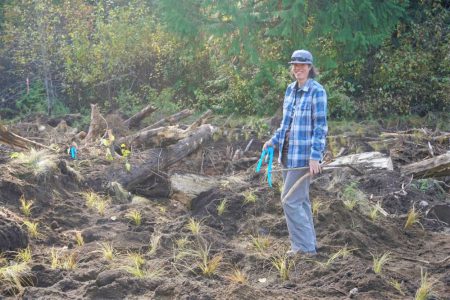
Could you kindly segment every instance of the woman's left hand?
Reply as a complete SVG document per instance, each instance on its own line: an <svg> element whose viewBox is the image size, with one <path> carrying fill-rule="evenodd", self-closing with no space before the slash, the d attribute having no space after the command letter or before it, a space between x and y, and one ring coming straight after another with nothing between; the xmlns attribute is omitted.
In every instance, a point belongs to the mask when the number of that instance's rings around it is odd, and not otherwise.
<svg viewBox="0 0 450 300"><path fill-rule="evenodd" d="M319 161L315 160L309 160L309 166L311 175L313 175L321 173L321 169Z"/></svg>

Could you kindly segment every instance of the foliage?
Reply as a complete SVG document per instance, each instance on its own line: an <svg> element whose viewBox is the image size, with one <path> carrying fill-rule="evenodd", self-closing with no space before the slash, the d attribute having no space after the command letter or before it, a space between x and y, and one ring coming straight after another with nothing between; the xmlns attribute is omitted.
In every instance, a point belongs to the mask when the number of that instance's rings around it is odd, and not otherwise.
<svg viewBox="0 0 450 300"><path fill-rule="evenodd" d="M420 285L416 292L414 300L424 300L429 299L429 296L431 296L432 290L434 283L428 277L428 273L426 272L424 273L422 267L421 270L421 280Z"/></svg>
<svg viewBox="0 0 450 300"><path fill-rule="evenodd" d="M33 203L33 201L31 200L26 200L24 196L25 195L22 195L19 200L21 205L20 208L20 209L25 216L28 217L31 215L31 211Z"/></svg>
<svg viewBox="0 0 450 300"><path fill-rule="evenodd" d="M383 254L384 255L378 256L372 255L373 257L373 270L376 274L380 274L383 266L390 260L390 252L388 251Z"/></svg>

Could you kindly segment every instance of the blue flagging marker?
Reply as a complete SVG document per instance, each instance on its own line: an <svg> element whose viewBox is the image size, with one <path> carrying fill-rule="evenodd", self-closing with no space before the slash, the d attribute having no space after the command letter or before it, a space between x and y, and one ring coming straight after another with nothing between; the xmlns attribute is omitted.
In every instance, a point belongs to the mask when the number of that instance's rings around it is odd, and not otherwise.
<svg viewBox="0 0 450 300"><path fill-rule="evenodd" d="M256 170L257 173L261 171L260 170L262 166L264 160L268 163L267 172L267 177L269 186L272 187L272 165L273 161L274 149L273 147L267 147L267 148L263 150L257 165Z"/></svg>
<svg viewBox="0 0 450 300"><path fill-rule="evenodd" d="M70 157L75 160L77 159L77 147L73 145L71 146L70 147L70 151L69 149Z"/></svg>

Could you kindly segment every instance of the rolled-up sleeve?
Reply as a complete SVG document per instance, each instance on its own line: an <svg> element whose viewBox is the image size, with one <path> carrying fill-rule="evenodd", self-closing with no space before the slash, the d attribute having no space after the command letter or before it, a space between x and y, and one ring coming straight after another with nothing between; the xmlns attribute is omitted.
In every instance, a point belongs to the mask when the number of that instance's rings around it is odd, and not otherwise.
<svg viewBox="0 0 450 300"><path fill-rule="evenodd" d="M320 161L322 160L326 142L326 136L328 131L327 120L327 97L326 93L324 89L318 89L314 94L312 98L312 127L311 150L310 159Z"/></svg>

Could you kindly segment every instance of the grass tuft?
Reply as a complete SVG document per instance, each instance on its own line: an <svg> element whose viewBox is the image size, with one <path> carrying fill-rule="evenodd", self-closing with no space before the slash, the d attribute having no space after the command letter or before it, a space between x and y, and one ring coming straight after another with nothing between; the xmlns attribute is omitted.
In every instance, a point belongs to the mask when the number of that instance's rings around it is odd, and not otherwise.
<svg viewBox="0 0 450 300"><path fill-rule="evenodd" d="M58 251L53 247L52 246L50 254L51 260L51 269L55 269L60 268L60 252Z"/></svg>
<svg viewBox="0 0 450 300"><path fill-rule="evenodd" d="M1 282L3 287L8 285L14 287L15 291L19 292L23 290L24 286L31 286L33 283L31 279L32 274L30 269L27 263L21 262L23 263L8 265L9 266L0 267L0 284Z"/></svg>
<svg viewBox="0 0 450 300"><path fill-rule="evenodd" d="M346 208L350 210L353 210L358 204L361 198L364 197L362 192L357 188L358 182L354 181L344 187L343 193L342 196L343 203Z"/></svg>
<svg viewBox="0 0 450 300"><path fill-rule="evenodd" d="M242 270L235 268L232 273L224 277L234 283L240 284L244 284L248 282L247 275Z"/></svg>
<svg viewBox="0 0 450 300"><path fill-rule="evenodd" d="M49 174L57 168L56 160L56 156L46 150L39 150L31 149L31 150L18 156L16 161L19 164L27 167L27 171L31 170L32 174L37 177L45 176Z"/></svg>
<svg viewBox="0 0 450 300"><path fill-rule="evenodd" d="M424 273L422 267L421 270L421 282L419 287L415 295L415 300L427 300L432 293L433 283L428 277L428 273L426 272Z"/></svg>
<svg viewBox="0 0 450 300"><path fill-rule="evenodd" d="M287 257L287 255L282 255L271 258L272 265L276 268L281 279L284 281L289 279L290 272L293 266L294 266L294 262Z"/></svg>
<svg viewBox="0 0 450 300"><path fill-rule="evenodd" d="M196 220L193 218L189 218L189 220L186 226L186 228L190 230L192 234L196 235L200 235L200 233L202 229L201 222Z"/></svg>
<svg viewBox="0 0 450 300"><path fill-rule="evenodd" d="M82 246L84 245L84 239L80 231L77 231L75 234L75 238L77 245L81 247Z"/></svg>
<svg viewBox="0 0 450 300"><path fill-rule="evenodd" d="M382 270L382 268L390 259L390 252L388 251L382 255L380 256L376 256L372 255L373 259L373 270L376 274L380 274Z"/></svg>
<svg viewBox="0 0 450 300"><path fill-rule="evenodd" d="M25 199L24 195L22 195L19 200L20 202L20 209L23 214L27 217L28 217L32 214L31 213L33 202L34 201L30 200L29 201Z"/></svg>
<svg viewBox="0 0 450 300"><path fill-rule="evenodd" d="M77 268L78 264L77 254L76 252L72 252L64 257L64 259L61 265L62 269L67 270L73 270Z"/></svg>
<svg viewBox="0 0 450 300"><path fill-rule="evenodd" d="M38 228L39 224L40 223L36 222L27 221L25 219L24 224L26 226L28 233L32 238L36 238L40 237L40 234Z"/></svg>
<svg viewBox="0 0 450 300"><path fill-rule="evenodd" d="M28 263L32 261L32 252L30 246L27 247L27 248L19 250L15 258L18 263Z"/></svg>
<svg viewBox="0 0 450 300"><path fill-rule="evenodd" d="M155 232L152 236L150 240L148 254L151 255L155 254L159 246L161 235L161 234Z"/></svg>
<svg viewBox="0 0 450 300"><path fill-rule="evenodd" d="M404 226L404 229L408 229L412 227L414 224L418 224L424 229L422 224L420 222L420 213L416 211L414 205L413 205L411 209L409 211L407 215L407 219Z"/></svg>
<svg viewBox="0 0 450 300"><path fill-rule="evenodd" d="M316 200L312 202L312 212L314 217L317 218L320 211L323 205L323 202L319 201L320 200Z"/></svg>
<svg viewBox="0 0 450 300"><path fill-rule="evenodd" d="M258 252L263 253L267 250L270 245L270 239L266 236L256 235L258 236L249 236L251 237L253 246Z"/></svg>
<svg viewBox="0 0 450 300"><path fill-rule="evenodd" d="M140 211L136 210L133 210L129 212L124 216L128 219L134 223L134 225L139 226L142 224L142 215Z"/></svg>
<svg viewBox="0 0 450 300"><path fill-rule="evenodd" d="M253 191L249 190L242 193L242 194L244 197L244 204L252 204L256 203L257 199L257 197L255 193Z"/></svg>
<svg viewBox="0 0 450 300"><path fill-rule="evenodd" d="M112 243L107 243L106 242L99 244L100 246L100 250L98 250L103 256L106 260L110 260L111 261L115 258L116 254L116 251L113 246Z"/></svg>
<svg viewBox="0 0 450 300"><path fill-rule="evenodd" d="M223 199L219 204L217 207L217 212L219 216L223 215L223 214L226 210L228 206L228 202L227 199Z"/></svg>
<svg viewBox="0 0 450 300"><path fill-rule="evenodd" d="M388 282L390 286L391 285L394 289L395 288L403 297L405 294L402 287L402 283L401 283L398 281L394 279L390 279Z"/></svg>

